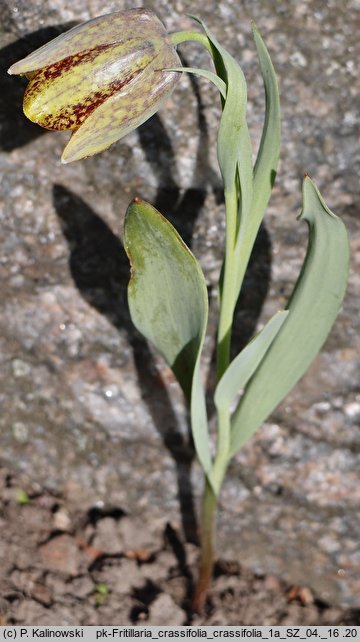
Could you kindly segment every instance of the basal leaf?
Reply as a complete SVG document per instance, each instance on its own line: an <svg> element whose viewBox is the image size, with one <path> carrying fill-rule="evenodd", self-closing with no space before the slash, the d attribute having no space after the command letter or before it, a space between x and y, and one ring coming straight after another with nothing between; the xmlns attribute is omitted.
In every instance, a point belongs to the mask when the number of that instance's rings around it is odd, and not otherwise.
<svg viewBox="0 0 360 642"><path fill-rule="evenodd" d="M128 288L128 300L131 317L138 330L158 349L174 372L187 398L191 404L191 410L194 441L198 457L206 473L211 467L205 399L203 388L200 377L200 357L206 330L208 313L208 300L205 279L195 258L170 222L149 204L136 198L130 205L126 214L124 232L125 249L131 264L131 277Z"/></svg>
<svg viewBox="0 0 360 642"><path fill-rule="evenodd" d="M309 229L309 245L303 266L288 307L289 314L247 387L232 420L232 432L231 455L235 454L283 399L305 372L325 341L338 313L345 293L348 273L349 253L348 239L345 227L341 220L328 209L319 192L309 177L305 177L303 187L303 210L299 218L307 222Z"/></svg>

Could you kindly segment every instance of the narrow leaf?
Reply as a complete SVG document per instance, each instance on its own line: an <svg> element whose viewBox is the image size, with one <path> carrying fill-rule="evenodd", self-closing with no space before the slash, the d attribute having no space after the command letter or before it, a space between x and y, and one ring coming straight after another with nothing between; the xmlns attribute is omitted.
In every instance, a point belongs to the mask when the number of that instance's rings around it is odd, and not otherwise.
<svg viewBox="0 0 360 642"><path fill-rule="evenodd" d="M262 135L254 168L253 188L250 214L242 224L240 228L236 246L236 253L238 257L237 268L237 290L240 291L253 246L269 200L277 169L280 151L281 128L280 119L280 104L277 80L270 56L264 43L255 25L253 25L253 34L259 60L265 91L265 117Z"/></svg>
<svg viewBox="0 0 360 642"><path fill-rule="evenodd" d="M219 382L216 389L214 398L215 404L219 411L221 408L228 409L234 401L236 397L245 386L257 368L283 324L288 314L288 311L280 311L274 315L264 327L231 363Z"/></svg>
<svg viewBox="0 0 360 642"><path fill-rule="evenodd" d="M309 245L303 266L288 306L289 314L280 330L248 385L232 420L232 436L231 455L235 454L283 399L302 376L324 343L335 320L342 302L346 288L349 258L349 245L345 227L341 220L328 209L316 187L307 176L303 185L303 209L299 219L307 221L309 229Z"/></svg>
<svg viewBox="0 0 360 642"><path fill-rule="evenodd" d="M193 74L198 76L203 77L212 82L217 88L224 99L226 98L226 84L218 75L211 71L199 68L185 67L173 67L164 69L163 71L173 71Z"/></svg>
<svg viewBox="0 0 360 642"><path fill-rule="evenodd" d="M136 327L159 351L172 369L191 405L191 410L194 441L199 460L205 471L209 472L211 467L205 397L200 377L200 357L206 331L208 312L208 300L205 279L195 258L170 222L149 204L136 198L130 205L126 214L124 232L125 249L131 264L131 277L128 288L128 300L131 317Z"/></svg>
<svg viewBox="0 0 360 642"><path fill-rule="evenodd" d="M264 43L255 25L253 25L253 34L258 56L264 84L266 105L265 106L265 118L263 130L258 153L254 169L254 196L252 206L252 213L256 212L261 222L265 209L269 200L277 169L280 151L281 128L280 115L280 104L278 87L275 73L270 56Z"/></svg>
<svg viewBox="0 0 360 642"><path fill-rule="evenodd" d="M223 105L223 111L218 134L218 160L224 183L225 191L229 192L233 191L236 178L238 172L241 194L242 216L247 215L252 199L252 182L253 175L251 143L246 120L247 92L245 77L239 65L234 59L219 43L213 34L199 18L192 16L203 28L215 51L220 59L220 65L214 58L218 74L227 85L226 99Z"/></svg>

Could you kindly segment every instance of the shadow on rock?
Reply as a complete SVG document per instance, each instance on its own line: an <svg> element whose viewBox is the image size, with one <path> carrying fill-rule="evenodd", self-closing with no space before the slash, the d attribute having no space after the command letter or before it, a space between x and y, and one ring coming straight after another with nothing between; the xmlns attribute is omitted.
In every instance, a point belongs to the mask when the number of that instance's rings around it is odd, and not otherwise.
<svg viewBox="0 0 360 642"><path fill-rule="evenodd" d="M234 359L254 336L262 309L269 290L271 274L271 265L272 261L271 242L266 226L261 225L249 262L240 295L235 308L231 347L231 359ZM212 355L207 384L208 396L208 413L211 417L215 411L213 400L213 395L216 385L215 375L216 369L216 345Z"/></svg>
<svg viewBox="0 0 360 642"><path fill-rule="evenodd" d="M12 64L28 55L33 51L72 27L76 24L72 22L54 27L49 27L41 29L29 34L4 48L0 52L0 56L2 63L2 72L0 76L0 149L8 152L25 145L45 133L46 130L30 122L24 115L22 110L23 96L27 84L27 80L18 76L10 76L5 72ZM11 32L14 28L10 22L7 29Z"/></svg>
<svg viewBox="0 0 360 642"><path fill-rule="evenodd" d="M236 306L232 346L232 359L245 347L254 334L264 303L268 293L270 283L272 254L271 249L271 241L266 227L263 224L260 228L251 256L241 292Z"/></svg>
<svg viewBox="0 0 360 642"><path fill-rule="evenodd" d="M154 423L176 464L179 500L184 531L187 541L196 541L196 520L190 478L193 449L186 441L178 428L177 419L165 386L158 374L153 356L146 342L133 326L129 314L126 294L129 277L129 263L121 242L113 233L103 220L79 197L60 185L55 185L53 191L54 205L61 224L62 230L70 249L70 270L76 286L84 299L93 307L109 319L118 330L126 331L129 342L133 350L142 396L148 407Z"/></svg>
<svg viewBox="0 0 360 642"><path fill-rule="evenodd" d="M186 244L191 248L194 225L205 203L207 186L210 186L217 194L221 187L220 179L209 164L209 144L208 127L205 115L205 110L201 95L197 78L189 73L188 79L196 101L196 107L197 129L199 136L193 172L192 186L185 190L181 190L181 182L176 163L176 156L169 136L160 118L156 115L138 129L140 143L153 173L157 179L158 187L154 205L177 228ZM181 60L184 66L188 66L186 58L180 54Z"/></svg>

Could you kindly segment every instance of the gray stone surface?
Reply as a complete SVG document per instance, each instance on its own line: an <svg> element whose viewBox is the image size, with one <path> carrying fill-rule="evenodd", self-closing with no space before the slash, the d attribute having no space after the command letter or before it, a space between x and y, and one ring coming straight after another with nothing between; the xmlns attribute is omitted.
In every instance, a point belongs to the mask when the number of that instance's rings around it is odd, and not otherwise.
<svg viewBox="0 0 360 642"><path fill-rule="evenodd" d="M203 266L209 286L214 286L220 265L224 222L214 144L219 106L215 91L202 80L195 84L184 77L162 114L100 156L63 167L58 160L68 134L48 134L25 121L20 107L24 81L2 75L0 98L1 153L0 268L1 281L0 344L1 458L41 485L86 497L86 501L111 501L145 520L182 519L188 538L193 534L192 493L198 498L202 479L186 445L186 420L179 393L170 372L131 327L125 299L128 268L120 240L125 209L132 197L139 193L169 215L191 245ZM255 19L272 54L281 87L283 120L283 147L279 175L239 310L235 342L238 347L246 340L256 321L263 322L286 301L297 275L306 246L306 228L294 220L300 205L300 180L305 169L316 180L330 206L348 225L352 248L352 266L347 297L335 327L322 352L305 377L233 463L223 493L218 548L220 557L237 558L255 569L279 574L290 582L312 586L325 601L359 607L360 584L359 513L360 392L359 387L359 266L360 262L359 193L359 55L360 1L259 2L247 0L211 2L161 0L145 4L158 12L171 31L191 26L185 12L199 13L218 37L242 62L249 84L249 118L254 140L258 140L262 116L263 96L250 30L250 20ZM2 61L5 67L58 33L61 26L116 9L131 7L131 2L87 0L1 1ZM190 65L206 64L206 54L193 45L181 48ZM212 349L211 336L207 344L207 363Z"/></svg>

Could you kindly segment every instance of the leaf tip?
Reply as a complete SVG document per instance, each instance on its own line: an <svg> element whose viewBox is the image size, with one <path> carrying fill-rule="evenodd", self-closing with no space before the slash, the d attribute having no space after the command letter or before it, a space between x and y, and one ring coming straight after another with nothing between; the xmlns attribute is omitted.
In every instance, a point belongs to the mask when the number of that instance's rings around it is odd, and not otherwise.
<svg viewBox="0 0 360 642"><path fill-rule="evenodd" d="M301 211L297 218L299 220L305 220L310 223L314 220L315 216L321 211L331 217L336 219L338 218L329 208L325 202L318 188L315 183L309 175L305 172L302 186L303 202L303 206Z"/></svg>
<svg viewBox="0 0 360 642"><path fill-rule="evenodd" d="M319 191L315 184L313 180L307 172L305 172L303 178L303 194L304 198L310 194L315 194L319 197Z"/></svg>
<svg viewBox="0 0 360 642"><path fill-rule="evenodd" d="M201 19L193 14L191 13L186 13L185 15L190 18L198 22L199 23L201 23Z"/></svg>

